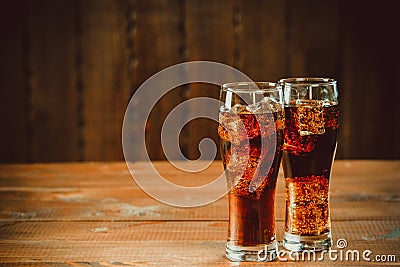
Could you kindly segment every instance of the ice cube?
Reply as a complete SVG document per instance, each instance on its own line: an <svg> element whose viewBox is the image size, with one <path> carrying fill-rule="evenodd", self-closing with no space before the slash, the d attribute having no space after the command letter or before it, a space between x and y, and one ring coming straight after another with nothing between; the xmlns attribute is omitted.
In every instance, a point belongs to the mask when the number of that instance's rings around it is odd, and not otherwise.
<svg viewBox="0 0 400 267"><path fill-rule="evenodd" d="M259 125L260 129L261 136L263 137L267 137L274 133L276 129L275 127L276 127L274 119L272 114L270 113L266 113L268 114L264 114L256 115L257 121Z"/></svg>
<svg viewBox="0 0 400 267"><path fill-rule="evenodd" d="M324 107L328 107L332 105L331 101L326 99L325 100L321 100L321 105Z"/></svg>
<svg viewBox="0 0 400 267"><path fill-rule="evenodd" d="M245 127L242 121L238 115L237 114L229 113L220 113L219 116L219 122L221 127L219 127L218 132L220 137L225 139L233 143L238 144L240 143L247 138L247 135Z"/></svg>
<svg viewBox="0 0 400 267"><path fill-rule="evenodd" d="M228 171L240 174L240 170L241 171L245 170L247 165L249 156L248 157L250 147L249 144L232 144L231 147L231 152L229 162L227 168Z"/></svg>
<svg viewBox="0 0 400 267"><path fill-rule="evenodd" d="M296 103L297 108L297 112L296 116L298 125L298 129L300 136L304 136L316 134L320 135L325 133L325 129L324 124L325 123L323 101L317 100L297 100Z"/></svg>
<svg viewBox="0 0 400 267"><path fill-rule="evenodd" d="M247 114L246 109L246 105L236 104L231 108L230 112L237 114L242 114L240 113L246 112Z"/></svg>
<svg viewBox="0 0 400 267"><path fill-rule="evenodd" d="M282 104L276 99L272 97L264 97L261 101L253 104L248 105L246 108L249 111L256 114L265 113L278 112L282 110Z"/></svg>
<svg viewBox="0 0 400 267"><path fill-rule="evenodd" d="M269 104L271 111L275 113L276 112L281 112L282 110L282 102L281 104L279 100L278 100L273 97L270 97L266 98L267 103Z"/></svg>
<svg viewBox="0 0 400 267"><path fill-rule="evenodd" d="M254 113L256 114L269 112L269 107L267 103L263 101L261 101L256 103L248 105L246 108L249 112Z"/></svg>

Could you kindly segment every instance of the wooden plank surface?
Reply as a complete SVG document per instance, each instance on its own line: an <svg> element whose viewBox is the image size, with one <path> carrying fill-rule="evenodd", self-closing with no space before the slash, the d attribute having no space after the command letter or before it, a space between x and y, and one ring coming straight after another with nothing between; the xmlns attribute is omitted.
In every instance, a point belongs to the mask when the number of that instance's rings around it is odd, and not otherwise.
<svg viewBox="0 0 400 267"><path fill-rule="evenodd" d="M1 193L2 198L0 202L2 206L0 213L0 220L35 221L45 221L49 220L64 221L72 221L81 220L94 221L98 220L139 221L154 220L158 221L169 220L193 220L197 221L206 220L226 220L228 216L227 198L225 197L205 207L180 209L157 202L138 188L129 187L122 189L126 185L108 186L103 188L97 187L92 189L75 187L67 188L36 188L38 189L8 187L2 188ZM399 197L397 193L385 195L366 193L344 193L331 197L332 219L337 220L394 220L400 218L398 206ZM276 193L276 220L284 221L284 193Z"/></svg>
<svg viewBox="0 0 400 267"><path fill-rule="evenodd" d="M39 261L56 261L61 259L60 254L64 252L63 258L72 261L149 261L149 259L156 259L158 263L181 263L178 259L185 259L195 263L206 263L203 259L197 258L196 255L207 255L214 263L227 264L223 254L224 241L226 237L227 222L148 222L144 223L130 222L43 222L30 223L25 222L19 223L12 222L1 226L1 244L2 252L0 261L17 262L23 262L30 258L25 253L34 247L35 259ZM332 226L335 241L340 238L346 238L348 245L348 249L371 249L377 254L396 254L400 245L400 239L393 233L393 229L399 229L400 221L375 221L371 222L357 221L351 222L334 222ZM282 240L283 222L277 222L277 239ZM85 246L90 248L77 253L77 249ZM193 254L196 249L198 254Z"/></svg>
<svg viewBox="0 0 400 267"><path fill-rule="evenodd" d="M233 266L224 256L224 247L226 238L228 203L226 197L200 208L176 208L157 202L140 190L131 177L123 162L104 163L80 163L13 165L0 165L0 265L5 266L185 266ZM372 250L372 255L395 255L398 261L385 264L396 266L400 259L400 233L399 186L400 161L338 161L334 165L331 188L331 206L333 239L345 238L348 243L347 249L363 251L367 249ZM222 162L216 161L206 172L186 176L166 162L154 162L155 167L169 180L178 183L193 185L208 181L222 170ZM277 187L276 210L277 239L282 241L284 218L284 193L282 172L280 173ZM291 266L329 266L334 262L325 256L324 261L290 261ZM334 264L355 266L364 265L383 265L377 262L352 262L336 260ZM146 165L139 162L134 165L136 173L148 173ZM276 261L275 265L284 266L285 262ZM154 181L154 188L161 190L158 185Z"/></svg>
<svg viewBox="0 0 400 267"><path fill-rule="evenodd" d="M70 163L66 164L4 165L0 166L0 186L2 209L0 213L0 219L29 220L144 220L227 220L227 198L223 198L205 207L181 209L168 206L153 199L140 189L131 177L124 163ZM400 170L399 161L386 161L370 163L362 161L339 161L335 163L331 187L331 200L332 216L334 220L366 219L395 219L400 217L398 206L399 197L397 184L392 184ZM187 174L178 171L166 162L159 162L155 166L166 178L177 184L189 186L198 186L213 180L222 169L220 162L216 162L207 170L199 174ZM280 172L277 186L276 201L276 220L284 220L284 188L282 172ZM146 171L143 164L138 162L136 170L139 174ZM379 179L369 179L371 171L379 174Z"/></svg>

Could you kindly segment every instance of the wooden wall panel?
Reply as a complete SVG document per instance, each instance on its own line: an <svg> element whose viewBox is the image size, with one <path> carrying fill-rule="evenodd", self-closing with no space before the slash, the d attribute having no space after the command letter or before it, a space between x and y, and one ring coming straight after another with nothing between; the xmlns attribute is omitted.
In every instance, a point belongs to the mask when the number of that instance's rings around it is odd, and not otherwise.
<svg viewBox="0 0 400 267"><path fill-rule="evenodd" d="M23 1L7 1L2 3L2 7L0 11L0 56L2 60L0 64L0 120L1 124L0 137L0 162L26 162L30 159L28 153L29 149L28 134L29 123L28 118L28 103L29 93L26 84L29 75L26 63L27 60L25 51L27 47L25 26L28 9L24 7Z"/></svg>
<svg viewBox="0 0 400 267"><path fill-rule="evenodd" d="M28 19L29 45L29 69L31 73L30 114L32 132L30 136L32 160L36 162L50 161L79 160L79 148L78 111L77 107L78 95L75 87L76 83L75 66L75 52L76 46L74 37L75 31L75 17L76 7L73 1L58 2L50 0L28 1L29 14Z"/></svg>
<svg viewBox="0 0 400 267"><path fill-rule="evenodd" d="M235 41L236 50L235 67L247 74L253 81L276 81L285 75L285 48L286 10L285 1L277 0L259 1L253 0L251 1L241 0L237 2L234 15L235 33L237 37Z"/></svg>
<svg viewBox="0 0 400 267"><path fill-rule="evenodd" d="M400 76L399 53L400 42L394 34L397 30L397 12L393 5L377 5L373 3L367 3L360 5L343 1L341 8L346 10L342 17L344 59L343 66L343 88L344 95L342 99L343 105L342 110L346 120L341 122L341 126L344 158L400 158L400 152L400 114L398 110L399 88L395 78Z"/></svg>
<svg viewBox="0 0 400 267"><path fill-rule="evenodd" d="M289 65L286 75L295 76L331 76L337 79L340 72L341 63L340 22L340 13L344 11L339 9L339 0L325 1L314 0L302 1L298 1L292 0L287 2L287 25L286 29L287 55L286 59Z"/></svg>
<svg viewBox="0 0 400 267"><path fill-rule="evenodd" d="M326 1L311 0L303 1L288 0L248 1L241 0L219 1L152 0L148 1L99 0L95 1L5 0L0 11L0 51L2 59L0 78L0 110L2 126L0 133L0 162L74 161L78 160L122 160L121 133L123 116L130 97L143 82L158 71L177 63L195 60L211 60L234 66L256 80L274 80L290 76L331 76L339 81L341 125L337 158L400 158L400 114L396 109L399 96L396 80L400 73L397 33L396 8L393 1L360 4L342 0ZM139 123L133 131L138 133L145 125L147 130L146 140L149 156L153 159L165 159L159 136L164 119L175 106L185 100L201 96L219 98L219 87L207 84L192 84L174 89L159 101L146 123L139 106L147 104L146 97L137 103ZM188 124L180 135L181 150L191 158L199 157L198 144L205 137L210 137L217 141L216 123L200 119ZM190 116L209 107L192 105L184 115ZM134 138L132 145L137 160L143 159L146 152L135 150ZM184 120L183 116L175 120L177 127ZM157 90L148 90L147 96L154 94Z"/></svg>
<svg viewBox="0 0 400 267"><path fill-rule="evenodd" d="M187 61L195 61L199 60L214 61L233 66L234 60L234 37L233 14L234 6L232 1L186 1L186 29ZM200 141L204 138L208 137L218 142L217 127L217 123L207 119L198 119L189 123L182 133L187 139L187 147L186 156L192 159L197 159L200 155L198 147ZM199 97L211 97L217 99L219 98L219 86L208 84L193 83L188 86L188 90L185 95L187 99ZM196 104L190 107L187 115L192 118L202 110L210 108Z"/></svg>
<svg viewBox="0 0 400 267"><path fill-rule="evenodd" d="M81 32L80 40L82 48L83 110L84 123L83 134L84 142L83 147L85 160L123 160L121 141L123 117L129 96L128 62L127 39L127 2L122 0L118 1L99 0L97 1L80 1L81 17Z"/></svg>
<svg viewBox="0 0 400 267"><path fill-rule="evenodd" d="M133 82L132 89L132 94L146 80L163 69L183 61L184 37L183 21L184 11L184 1L175 0L161 1L152 1L131 1L132 11L132 29L130 32L130 36L133 40L131 51L133 53L131 58L132 68L130 74ZM147 96L159 94L158 88L152 88L152 90L147 91L142 99L139 99L134 106L136 111L135 119L137 127L135 130L140 134L145 124L146 130L146 138L147 152L150 158L155 159L165 159L161 144L160 134L163 123L168 113L178 104L182 101L182 88L178 88L168 93L157 103L152 103L148 100ZM131 148L135 150L135 157L137 160L144 159L146 151L139 150L135 144L133 139ZM147 122L145 120L146 118L142 106L147 106L156 104L153 109ZM177 125L182 118L175 118Z"/></svg>

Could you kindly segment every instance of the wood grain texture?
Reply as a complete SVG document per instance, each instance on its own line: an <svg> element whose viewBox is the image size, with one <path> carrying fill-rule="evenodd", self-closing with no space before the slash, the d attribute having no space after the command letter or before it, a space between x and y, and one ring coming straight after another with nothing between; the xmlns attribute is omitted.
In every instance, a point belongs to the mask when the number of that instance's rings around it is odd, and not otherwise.
<svg viewBox="0 0 400 267"><path fill-rule="evenodd" d="M124 243L133 245L139 241L150 244L151 242L177 244L183 245L186 244L215 242L223 243L226 236L227 222L210 222L160 222L158 223L150 222L141 223L129 222L36 222L9 223L1 225L2 240L2 244L9 244L12 242L20 243L21 247L26 243L33 243L43 241L49 245L53 242L55 246L64 247L61 242L66 241L75 246L79 242L90 244L98 243L109 244L114 243L122 245ZM373 247L379 240L382 245L398 245L400 241L396 236L390 237L392 232L400 227L399 221L379 221L375 222L355 221L350 222L337 222L333 223L332 228L334 232L335 240L341 237L347 239L350 248L364 248L369 246ZM277 222L277 234L279 241L282 237L283 222ZM93 251L84 252L92 257L100 257ZM124 258L115 258L110 259L122 261L130 259ZM136 254L140 251L133 249L131 253ZM50 256L50 254L40 256L44 259ZM388 252L396 252L395 246ZM376 253L381 253L384 251L376 251ZM15 252L11 254L17 256ZM362 231L368 229L368 232ZM107 260L106 257L101 260Z"/></svg>
<svg viewBox="0 0 400 267"><path fill-rule="evenodd" d="M56 218L63 220L144 220L227 220L227 202L225 198L203 207L182 209L170 207L154 200L137 187L123 163L92 163L89 164L4 165L0 167L1 202L2 208L0 215L1 220L50 220ZM336 161L334 169L331 190L331 207L334 212L332 216L336 220L358 219L363 220L395 219L400 216L397 207L399 199L397 184L392 184L398 177L400 165L397 161L390 162ZM220 162L213 164L208 170L198 174L187 174L178 171L165 162L160 162L155 165L163 176L176 184L189 186L202 185L217 177L222 168ZM277 220L284 220L284 189L282 173L280 173L277 186L276 215ZM138 163L135 172L139 175L147 175L143 165ZM163 193L163 188L157 185L157 177L147 177L154 180L153 189ZM374 179L370 177L380 177Z"/></svg>
<svg viewBox="0 0 400 267"><path fill-rule="evenodd" d="M84 127L83 131L84 139L84 160L119 160L123 159L121 146L122 122L129 96L128 62L127 39L127 31L128 27L126 17L127 1L113 1L102 0L98 1L79 1L81 10L81 24L82 34L81 38L82 50L83 106Z"/></svg>
<svg viewBox="0 0 400 267"><path fill-rule="evenodd" d="M374 5L370 3L361 6L343 1L340 7L349 10L342 15L342 27L346 29L343 33L343 53L348 62L343 65L343 83L342 110L344 114L342 124L343 157L352 158L356 157L363 158L377 158L389 155L394 158L399 157L400 149L398 130L390 125L400 123L400 117L397 108L398 90L390 81L390 77L397 76L400 72L400 68L397 63L400 57L398 49L391 50L395 47L399 47L400 43L393 35L392 25L396 25L395 18L395 9L389 5ZM380 22L376 23L370 18L374 15ZM387 70L383 73L379 71L383 69Z"/></svg>
<svg viewBox="0 0 400 267"><path fill-rule="evenodd" d="M228 220L220 222L216 221L184 221L180 222L172 221L166 221L156 222L152 221L140 222L97 221L93 222L24 222L2 221L0 226L1 240L4 242L21 241L33 241L50 240L58 241L113 242L145 241L176 242L196 242L223 241L226 237L228 225ZM348 238L349 245L354 242L361 244L365 241L369 241L365 245L371 244L378 240L389 243L392 241L400 242L393 230L400 228L400 222L395 220L375 221L364 221L334 221L332 228L336 240L341 237ZM284 221L277 221L277 239L282 241L284 225Z"/></svg>
<svg viewBox="0 0 400 267"><path fill-rule="evenodd" d="M2 263L31 262L94 262L133 262L147 266L160 265L186 266L188 263L196 265L225 266L230 266L229 261L223 255L227 225L227 223L201 222L187 222L183 223L173 222L163 222L159 224L111 223L70 223L64 224L57 223L23 224L6 225L0 228L8 233L0 242L1 251L0 258ZM395 222L375 222L371 223L359 222L351 222L333 223L334 239L345 238L348 243L348 249L356 249L362 251L368 249L373 251L373 255L382 254L399 256L398 248L400 241L398 237L390 237L390 233L399 228L399 221ZM322 264L333 264L327 256ZM283 222L277 223L277 229L283 229ZM310 266L313 261L301 263ZM349 262L339 262L339 264L349 264ZM283 233L279 230L278 239ZM360 262L352 262L356 265ZM364 261L362 265L367 265Z"/></svg>
<svg viewBox="0 0 400 267"><path fill-rule="evenodd" d="M67 164L0 165L0 220L36 221L57 220L75 221L80 220L88 221L105 220L133 221L193 220L197 221L206 220L226 220L228 215L228 209L226 197L204 207L180 209L160 203L150 197L139 188L130 175L124 163L71 163ZM331 200L332 218L339 221L352 220L397 220L400 216L398 208L399 194L399 187L395 181L399 178L400 166L399 161L335 161L331 189ZM222 170L222 162L214 162L207 171L197 174L190 174L177 170L167 162L158 162L154 165L165 178L176 184L187 186L197 186L205 184L216 178ZM280 221L284 220L284 188L282 171L278 179L276 198L276 219ZM137 163L134 168L137 175L145 175L149 179L154 180L153 187L154 192L165 193L164 188L157 185L158 177L151 177L146 174L145 164Z"/></svg>
<svg viewBox="0 0 400 267"><path fill-rule="evenodd" d="M235 9L236 11L234 19L235 27L235 48L237 51L235 55L235 67L244 72L255 81L270 81L275 82L286 75L285 64L286 64L285 53L286 39L285 33L287 28L285 15L286 5L286 1L269 0L271 1L236 1Z"/></svg>
<svg viewBox="0 0 400 267"><path fill-rule="evenodd" d="M166 68L183 61L184 53L184 39L183 20L184 8L181 1L175 0L167 1L131 1L132 15L132 26L129 35L132 40L132 55L130 65L131 65L132 87L131 93L133 94L145 81L158 72ZM144 128L146 129L146 143L149 157L153 159L165 159L160 136L162 127L166 117L173 108L182 101L182 87L178 87L168 93L162 97L160 88L150 88L144 92L141 98L136 96L135 100L132 104L134 112L133 116L134 122L133 121L134 128L130 130L136 133L131 136L141 135ZM142 160L146 159L146 151L135 149L135 154L131 157L135 160ZM169 77L160 83L166 85L180 78L179 73L177 77ZM148 118L142 107L150 107L154 105ZM130 146L137 148L137 138L133 138ZM162 98L156 103L149 100L154 96ZM174 120L178 125L182 118L176 116ZM167 143L174 140L167 139Z"/></svg>
<svg viewBox="0 0 400 267"><path fill-rule="evenodd" d="M342 64L340 50L341 49L340 36L341 30L346 30L340 28L340 1L325 1L309 0L303 2L291 1L287 8L288 23L287 34L288 55L287 60L289 63L289 69L287 74L293 76L332 76L341 81L340 72L340 68Z"/></svg>
<svg viewBox="0 0 400 267"><path fill-rule="evenodd" d="M191 265L198 266L232 266L224 256L224 252L227 224L227 198L199 208L175 208L158 202L146 195L132 180L124 162L102 163L29 164L25 165L0 165L0 265L5 266L183 266ZM400 258L400 223L398 184L400 161L338 161L334 165L331 188L332 229L334 240L345 238L348 243L347 249L362 251L368 249L372 251L371 258L377 255L394 255L398 261L385 264L395 266ZM222 163L216 161L204 172L187 176L166 162L154 162L155 167L170 181L191 185L206 181L217 175L222 170ZM281 172L277 183L276 213L277 240L282 240L284 217L283 179ZM289 262L293 266L331 266L333 261L326 257L323 262L301 261ZM362 262L335 261L336 265L353 266L375 266L376 262ZM145 163L134 163L136 175L149 173ZM154 180L154 189L163 190L157 184L156 178L149 175L148 179ZM275 265L284 266L288 263L276 261Z"/></svg>
<svg viewBox="0 0 400 267"><path fill-rule="evenodd" d="M0 12L0 56L2 59L0 66L0 109L2 129L0 132L0 162L27 162L31 160L29 153L29 130L30 126L29 115L29 100L30 96L29 87L29 72L27 50L29 45L28 40L28 35L26 28L28 11L23 1L8 1L3 3Z"/></svg>
<svg viewBox="0 0 400 267"><path fill-rule="evenodd" d="M129 173L126 163L122 162L88 162L86 163L64 163L30 164L0 164L0 185L3 187L26 187L30 188L43 187L77 187L81 188L90 187L106 187L135 186ZM392 184L391 182L399 178L400 168L400 164L398 160L335 160L333 165L332 182L335 186L331 189L339 188L332 194L343 193L364 193L381 194L396 193L399 188L397 183ZM154 167L166 178L179 183L183 181L191 181L190 177L196 180L209 181L223 171L223 166L221 161L216 161L211 164L209 168L202 172L195 174L189 174L176 168L166 161L152 161ZM136 172L146 173L146 169L147 163L142 162L138 162L133 164ZM283 182L282 179L278 179L278 187ZM187 162L187 166L193 163ZM188 174L190 178L185 178ZM282 175L281 170L279 175Z"/></svg>
<svg viewBox="0 0 400 267"><path fill-rule="evenodd" d="M36 3L28 2L30 13L28 23L28 30L30 34L29 56L30 68L32 73L31 94L32 132L30 136L32 152L32 160L36 162L50 161L79 160L79 146L78 111L77 107L78 99L78 93L76 89L75 62L76 45L74 37L75 31L75 16L76 8L73 1L58 3L52 1L42 0Z"/></svg>
<svg viewBox="0 0 400 267"><path fill-rule="evenodd" d="M4 0L1 11L1 35L0 112L2 116L0 136L0 162L32 162L102 160L122 160L121 137L122 120L129 98L146 79L164 68L177 63L194 60L207 60L216 61L236 67L255 80L271 80L291 76L330 76L338 80L340 101L340 133L337 157L347 159L400 159L400 113L396 111L398 91L393 78L400 75L398 41L396 37L397 11L394 1L358 4L342 0L326 1L307 0L303 1L286 0L250 1L235 0L225 1L185 1L181 0L121 1L81 1L60 0L57 4L50 1ZM147 105L144 100L139 100L137 116L139 121L132 130L136 135L147 126L147 143L150 157L155 160L166 159L160 144L159 130L169 111L182 101L200 96L218 98L218 86L195 84L175 89L156 105L148 122L142 115L140 105ZM197 159L199 141L208 136L217 142L216 123L200 119L188 124L180 135L181 149L186 156ZM186 116L190 116L205 108L200 105L193 105L187 111ZM135 160L143 160L146 155L145 151L136 151ZM176 117L176 124L184 120ZM135 137L131 144L135 148ZM150 89L148 95L155 94ZM177 151L172 157L178 157Z"/></svg>
<svg viewBox="0 0 400 267"><path fill-rule="evenodd" d="M188 1L186 5L186 33L187 61L210 61L217 62L233 66L234 60L234 37L233 12L234 6L232 1ZM191 159L196 159L200 157L199 142L205 138L211 138L214 142L218 143L217 127L217 123L209 119L195 117L204 111L210 109L210 106L205 106L199 103L193 103L188 110L187 114L187 118L196 118L196 119L188 123L182 132L186 142L186 156ZM220 87L217 85L201 83L193 83L189 85L185 94L186 99L193 99L199 97L205 97L218 99ZM222 83L230 81L221 73L221 79ZM193 77L196 78L196 73L192 73ZM218 105L214 109L218 110ZM219 152L216 156L219 157Z"/></svg>
<svg viewBox="0 0 400 267"><path fill-rule="evenodd" d="M141 221L152 220L156 221L173 220L180 221L189 220L193 221L210 220L228 220L228 201L226 197L205 207L180 209L159 203L140 190L128 186L123 190L116 187L110 187L106 189L97 188L93 189L67 188L42 188L32 189L22 188L18 189L7 187L1 193L2 199L0 203L2 207L0 214L0 220L35 221L45 221L49 220L72 221L82 220L87 221L105 220L124 221ZM339 221L352 220L395 220L400 218L398 207L399 196L395 194L388 195L348 193L331 197L332 219ZM285 198L283 193L276 194L275 215L277 221L284 221Z"/></svg>

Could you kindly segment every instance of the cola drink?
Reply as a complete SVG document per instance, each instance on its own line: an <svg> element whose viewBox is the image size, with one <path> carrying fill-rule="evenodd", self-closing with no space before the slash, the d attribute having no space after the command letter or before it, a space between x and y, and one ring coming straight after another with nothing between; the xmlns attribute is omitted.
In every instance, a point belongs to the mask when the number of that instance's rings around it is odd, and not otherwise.
<svg viewBox="0 0 400 267"><path fill-rule="evenodd" d="M296 100L285 106L285 125L283 159L283 164L285 180L286 210L284 244L286 248L294 250L301 250L305 248L316 249L320 248L325 249L330 246L329 184L331 169L336 149L339 124L339 109L337 103L317 100ZM311 239L318 236L324 237L326 244L322 245L315 245L318 239Z"/></svg>
<svg viewBox="0 0 400 267"><path fill-rule="evenodd" d="M274 203L276 182L282 154L284 120L283 109L278 109L273 112L257 113L250 112L242 106L242 109L233 109L237 112L220 112L218 133L220 137L220 149L228 185L230 189L228 194L229 200L229 224L227 250L246 247L258 246L275 242ZM244 170L241 174L240 169Z"/></svg>

